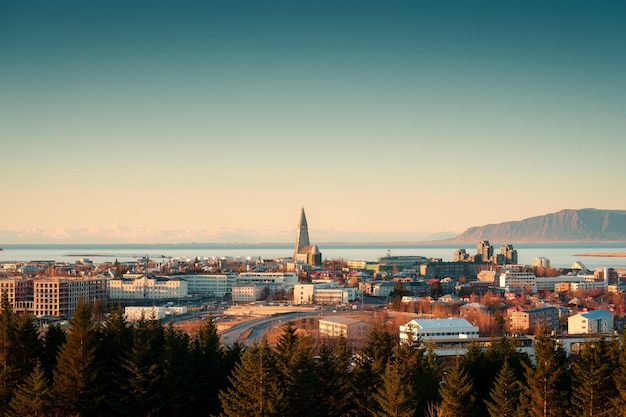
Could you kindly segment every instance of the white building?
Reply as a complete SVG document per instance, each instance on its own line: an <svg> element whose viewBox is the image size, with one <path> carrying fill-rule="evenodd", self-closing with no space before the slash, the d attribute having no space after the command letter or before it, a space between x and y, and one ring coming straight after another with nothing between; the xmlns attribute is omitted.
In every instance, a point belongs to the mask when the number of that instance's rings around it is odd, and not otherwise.
<svg viewBox="0 0 626 417"><path fill-rule="evenodd" d="M533 293L537 293L536 277L534 273L530 272L526 272L518 268L503 268L500 273L499 278L499 287L504 289L507 291L520 291L524 289L528 289Z"/></svg>
<svg viewBox="0 0 626 417"><path fill-rule="evenodd" d="M479 328L471 324L464 318L454 318L426 319L416 318L405 324L400 326L400 342L407 342L411 334L414 340L418 338L424 340L463 339L479 338Z"/></svg>
<svg viewBox="0 0 626 417"><path fill-rule="evenodd" d="M366 340L372 328L372 325L361 320L357 320L346 317L338 316L334 317L328 317L320 318L318 322L319 326L319 335L322 337L345 337L348 341L361 340Z"/></svg>
<svg viewBox="0 0 626 417"><path fill-rule="evenodd" d="M318 304L345 304L356 299L360 294L356 288L348 288L340 287L335 281L325 280L326 281L309 284L298 284L294 285L293 303L298 305L315 303Z"/></svg>
<svg viewBox="0 0 626 417"><path fill-rule="evenodd" d="M141 319L149 320L153 319L160 320L166 317L166 308L161 306L133 306L129 307L125 307L124 314L127 321L137 321Z"/></svg>
<svg viewBox="0 0 626 417"><path fill-rule="evenodd" d="M112 300L148 300L171 299L187 297L188 293L187 281L183 279L177 278L168 279L168 278L147 277L144 275L134 279L128 279L126 273L123 278L114 278L109 281L109 295Z"/></svg>
<svg viewBox="0 0 626 417"><path fill-rule="evenodd" d="M236 284L232 285L232 302L253 302L260 299L264 288L268 286L255 283L249 283L245 284Z"/></svg>
<svg viewBox="0 0 626 417"><path fill-rule="evenodd" d="M169 276L172 278L177 278L187 280L188 294L206 294L211 296L220 297L224 296L227 293L231 293L232 287L237 281L237 274L231 273L225 274L190 274Z"/></svg>
<svg viewBox="0 0 626 417"><path fill-rule="evenodd" d="M596 333L609 334L613 332L614 328L614 316L612 312L605 310L595 310L577 314L568 318L568 334L583 334L590 333L594 334Z"/></svg>
<svg viewBox="0 0 626 417"><path fill-rule="evenodd" d="M237 279L237 283L259 283L268 284L272 283L279 284L286 284L290 286L298 282L298 278L296 274L292 272L244 272L239 274Z"/></svg>

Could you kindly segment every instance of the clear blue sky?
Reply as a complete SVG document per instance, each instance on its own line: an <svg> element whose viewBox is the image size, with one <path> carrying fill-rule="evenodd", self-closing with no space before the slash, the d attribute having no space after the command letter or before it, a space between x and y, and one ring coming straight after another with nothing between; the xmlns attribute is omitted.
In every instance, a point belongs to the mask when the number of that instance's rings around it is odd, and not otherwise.
<svg viewBox="0 0 626 417"><path fill-rule="evenodd" d="M468 227L521 219L572 208L626 209L624 158L626 154L626 4L621 1L426 1L355 1L44 1L3 2L0 6L0 171L1 177L0 242L204 242L230 240L291 241L302 206L306 209L312 240L418 240L437 232L461 233Z"/></svg>

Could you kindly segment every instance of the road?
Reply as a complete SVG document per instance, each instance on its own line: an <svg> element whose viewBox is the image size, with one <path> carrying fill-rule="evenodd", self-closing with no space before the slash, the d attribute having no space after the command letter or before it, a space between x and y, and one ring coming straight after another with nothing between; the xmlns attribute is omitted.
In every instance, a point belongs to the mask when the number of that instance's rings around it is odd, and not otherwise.
<svg viewBox="0 0 626 417"><path fill-rule="evenodd" d="M256 342L260 341L262 337L268 329L278 324L284 323L297 318L319 316L320 312L294 312L268 317L264 317L247 321L237 324L230 328L220 333L222 344L227 345L231 345L237 341L247 345L251 345ZM242 335L251 329L250 333L245 339L241 339Z"/></svg>

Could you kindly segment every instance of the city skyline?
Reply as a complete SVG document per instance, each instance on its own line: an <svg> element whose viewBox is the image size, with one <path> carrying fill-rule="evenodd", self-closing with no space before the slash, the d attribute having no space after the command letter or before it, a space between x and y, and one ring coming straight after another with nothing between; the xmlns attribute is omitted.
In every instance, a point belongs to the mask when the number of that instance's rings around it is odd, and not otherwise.
<svg viewBox="0 0 626 417"><path fill-rule="evenodd" d="M0 243L131 242L292 242L301 208L306 210L313 241L419 241L454 236L474 226L526 219L571 208L624 209L622 158L625 150L626 56L624 50L626 6L619 2L403 2L226 2L65 2L58 4L41 2L0 5L0 47L3 52L0 82L2 208L0 212Z"/></svg>

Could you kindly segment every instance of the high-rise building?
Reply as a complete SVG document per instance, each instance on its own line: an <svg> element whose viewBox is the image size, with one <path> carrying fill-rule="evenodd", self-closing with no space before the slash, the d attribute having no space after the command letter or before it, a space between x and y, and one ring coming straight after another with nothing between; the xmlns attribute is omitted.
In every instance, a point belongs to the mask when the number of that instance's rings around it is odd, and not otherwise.
<svg viewBox="0 0 626 417"><path fill-rule="evenodd" d="M493 246L491 246L488 240L482 240L477 245L477 257L480 256L480 259L476 262L491 262L493 254Z"/></svg>

